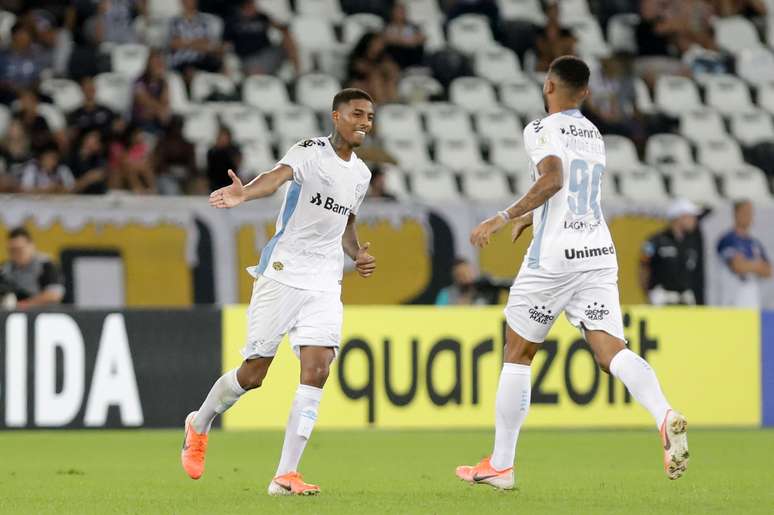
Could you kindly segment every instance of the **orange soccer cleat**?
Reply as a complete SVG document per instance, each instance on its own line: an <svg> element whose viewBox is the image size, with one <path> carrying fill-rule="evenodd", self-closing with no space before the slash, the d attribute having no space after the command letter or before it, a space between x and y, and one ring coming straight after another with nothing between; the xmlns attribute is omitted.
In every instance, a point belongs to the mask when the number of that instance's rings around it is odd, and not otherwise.
<svg viewBox="0 0 774 515"><path fill-rule="evenodd" d="M686 470L688 464L689 458L687 439L687 421L683 415L670 409L667 412L660 428L660 432L664 453L664 468L668 478L674 480L680 478Z"/></svg>
<svg viewBox="0 0 774 515"><path fill-rule="evenodd" d="M301 474L294 471L273 478L268 488L268 493L273 496L292 495L316 495L320 493L319 486L305 483Z"/></svg>
<svg viewBox="0 0 774 515"><path fill-rule="evenodd" d="M455 472L457 477L472 484L487 484L498 489L509 490L514 488L514 477L513 466L499 471L493 468L490 462L490 457L486 457L474 466L458 466Z"/></svg>
<svg viewBox="0 0 774 515"><path fill-rule="evenodd" d="M186 417L185 426L185 433L181 455L181 462L184 470L192 479L196 480L200 478L204 472L206 451L208 442L208 435L205 433L201 434L196 432L192 425L193 419L197 412L192 412Z"/></svg>

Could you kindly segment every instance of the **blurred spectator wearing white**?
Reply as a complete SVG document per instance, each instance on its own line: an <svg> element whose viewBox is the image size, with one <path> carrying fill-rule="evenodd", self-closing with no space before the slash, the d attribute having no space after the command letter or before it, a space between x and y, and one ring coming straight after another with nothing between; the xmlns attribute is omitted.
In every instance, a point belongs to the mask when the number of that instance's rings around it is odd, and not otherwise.
<svg viewBox="0 0 774 515"><path fill-rule="evenodd" d="M59 269L48 256L38 252L29 232L25 228L18 227L9 232L8 239L8 252L9 260L0 265L0 296L3 301L3 307L7 309L22 309L42 307L60 304L64 296L65 289Z"/></svg>
<svg viewBox="0 0 774 515"><path fill-rule="evenodd" d="M241 0L234 16L226 20L224 40L230 44L237 56L241 59L243 68L246 74L267 74L272 75L278 72L285 61L289 59L298 73L300 66L296 44L287 26L279 23L272 19L258 8L255 0ZM269 31L272 27L282 33L282 42L280 46L274 45L269 36Z"/></svg>
<svg viewBox="0 0 774 515"><path fill-rule="evenodd" d="M86 21L85 28L86 34L94 44L111 43L116 44L133 43L138 40L133 24L134 18L138 15L145 15L145 0L100 0L97 5L96 13Z"/></svg>
<svg viewBox="0 0 774 515"><path fill-rule="evenodd" d="M558 3L553 3L547 7L546 12L547 19L545 27L537 36L535 43L537 61L535 65L535 70L539 72L546 72L553 61L557 58L564 55L574 55L577 40L570 30L566 27L562 27L559 21L559 8Z"/></svg>
<svg viewBox="0 0 774 515"><path fill-rule="evenodd" d="M663 231L654 235L646 241L642 248L640 272L640 283L652 305L673 305L680 304L693 305L701 302L703 294L703 282L699 286L697 278L703 276L701 239L697 237L698 227L698 217L702 210L686 199L678 199L668 208L667 215L669 226Z"/></svg>
<svg viewBox="0 0 774 515"><path fill-rule="evenodd" d="M229 185L233 182L228 175L228 169L233 170L238 173L242 162L242 155L239 147L233 143L231 132L226 126L220 126L214 146L207 151L207 165L208 187L210 192Z"/></svg>
<svg viewBox="0 0 774 515"><path fill-rule="evenodd" d="M26 193L69 193L74 191L76 187L76 181L69 167L63 163L58 149L54 145L42 150L37 158L30 160L21 170L19 180L19 191Z"/></svg>
<svg viewBox="0 0 774 515"><path fill-rule="evenodd" d="M153 158L153 164L157 174L159 193L169 195L178 195L191 192L190 189L198 175L195 162L195 146L184 138L183 131L183 120L178 116L173 116L165 131L157 142Z"/></svg>
<svg viewBox="0 0 774 515"><path fill-rule="evenodd" d="M29 29L17 22L12 29L12 37L10 47L0 54L0 85L2 89L2 96L0 100L4 103L9 103L15 98L17 90L37 86L42 71L50 66L50 61L41 47L34 43Z"/></svg>
<svg viewBox="0 0 774 515"><path fill-rule="evenodd" d="M183 72L185 80L189 83L196 69L212 72L220 72L222 65L222 44L210 30L206 17L199 12L197 0L180 0L183 10L182 15L171 20L170 25L169 43L170 53L169 64L172 68Z"/></svg>
<svg viewBox="0 0 774 515"><path fill-rule="evenodd" d="M384 37L386 45L386 50L392 57L401 69L422 64L424 55L424 45L426 38L419 26L408 21L405 4L398 2L393 7L390 20L384 30Z"/></svg>
<svg viewBox="0 0 774 515"><path fill-rule="evenodd" d="M366 33L360 39L350 55L348 69L348 86L365 90L370 94L376 104L391 102L397 100L397 89L400 72L398 65L386 52L384 39L381 34L373 33Z"/></svg>
<svg viewBox="0 0 774 515"><path fill-rule="evenodd" d="M71 141L76 141L80 139L82 134L94 130L99 130L104 136L108 133L116 114L106 106L97 103L95 82L93 77L83 77L80 82L84 100L82 106L78 108L68 115L68 124L70 131L70 137Z"/></svg>
<svg viewBox="0 0 774 515"><path fill-rule="evenodd" d="M739 201L734 204L734 228L720 238L717 244L718 255L725 265L722 269L720 280L721 288L721 304L727 306L759 308L761 304L760 280L771 278L772 268L766 253L760 241L753 237L749 232L753 222L753 205L748 201Z"/></svg>
<svg viewBox="0 0 774 515"><path fill-rule="evenodd" d="M154 134L160 132L169 121L172 115L168 85L166 78L166 63L163 54L157 50L152 50L149 55L145 72L136 80L133 89L132 123L146 131Z"/></svg>

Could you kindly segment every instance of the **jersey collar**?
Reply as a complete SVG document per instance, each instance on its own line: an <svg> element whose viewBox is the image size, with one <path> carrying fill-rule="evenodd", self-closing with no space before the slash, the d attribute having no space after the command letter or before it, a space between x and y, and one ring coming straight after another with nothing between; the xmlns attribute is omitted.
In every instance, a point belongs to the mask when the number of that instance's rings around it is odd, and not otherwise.
<svg viewBox="0 0 774 515"><path fill-rule="evenodd" d="M571 109L559 112L562 114L573 117L578 118L583 118L583 116L579 109L575 108L576 109Z"/></svg>

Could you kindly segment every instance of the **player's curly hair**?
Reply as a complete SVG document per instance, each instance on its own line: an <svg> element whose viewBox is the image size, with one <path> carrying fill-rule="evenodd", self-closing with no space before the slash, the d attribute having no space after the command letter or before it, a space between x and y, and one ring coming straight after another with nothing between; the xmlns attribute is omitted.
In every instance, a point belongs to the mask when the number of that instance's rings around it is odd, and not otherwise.
<svg viewBox="0 0 774 515"><path fill-rule="evenodd" d="M336 112L340 105L350 102L351 100L362 99L367 100L373 104L373 98L364 90L357 88L347 88L340 91L334 96L332 104L332 110Z"/></svg>
<svg viewBox="0 0 774 515"><path fill-rule="evenodd" d="M576 91L584 89L588 86L590 71L586 63L581 59L572 55L567 55L556 58L551 64L548 73L553 73L566 85Z"/></svg>

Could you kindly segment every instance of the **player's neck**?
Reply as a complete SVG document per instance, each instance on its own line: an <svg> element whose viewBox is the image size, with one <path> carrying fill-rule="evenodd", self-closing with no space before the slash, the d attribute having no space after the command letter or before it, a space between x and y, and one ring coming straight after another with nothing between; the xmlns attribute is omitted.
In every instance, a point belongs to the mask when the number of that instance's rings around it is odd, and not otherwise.
<svg viewBox="0 0 774 515"><path fill-rule="evenodd" d="M554 104L549 104L549 109L548 114L552 115L556 113L572 110L578 110L579 106L575 102L567 101L558 101Z"/></svg>
<svg viewBox="0 0 774 515"><path fill-rule="evenodd" d="M328 138L335 153L344 161L350 161L352 154L353 150L352 146L347 143L337 132L335 132Z"/></svg>

